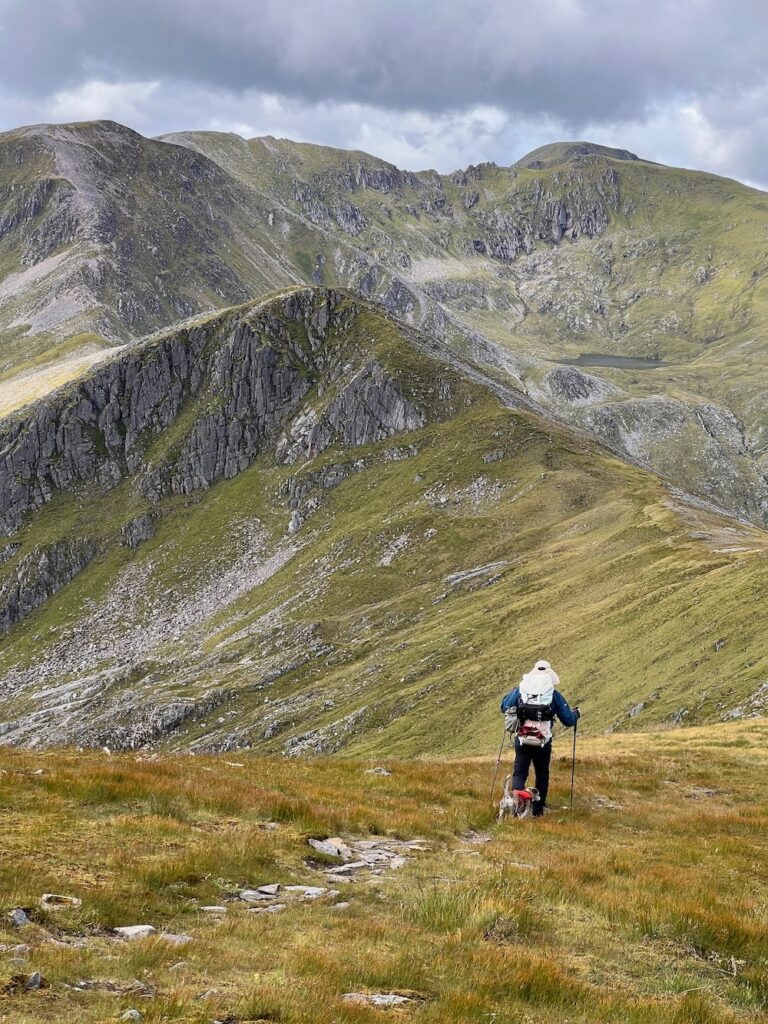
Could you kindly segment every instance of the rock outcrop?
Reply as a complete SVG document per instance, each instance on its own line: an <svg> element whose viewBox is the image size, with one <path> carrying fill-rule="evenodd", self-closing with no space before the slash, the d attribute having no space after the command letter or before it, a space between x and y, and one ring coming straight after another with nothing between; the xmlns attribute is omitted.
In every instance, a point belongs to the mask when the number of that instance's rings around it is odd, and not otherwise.
<svg viewBox="0 0 768 1024"><path fill-rule="evenodd" d="M572 366L563 366L550 371L544 378L543 383L550 393L553 403L565 403L571 406L587 406L603 400L619 390L599 378L583 372Z"/></svg>
<svg viewBox="0 0 768 1024"><path fill-rule="evenodd" d="M36 549L20 558L16 564L14 575L0 584L0 635L6 633L11 626L54 595L88 565L98 552L98 542L92 537L79 537L72 540L62 541L41 549Z"/></svg>
<svg viewBox="0 0 768 1024"><path fill-rule="evenodd" d="M339 290L299 289L269 302L231 311L187 329L169 333L123 354L0 426L0 523L6 536L13 536L53 498L90 503L128 479L133 501L150 507L122 523L113 539L132 550L153 537L158 513L151 508L167 496L186 496L243 472L265 448L277 463L294 465L313 460L335 444L342 450L372 444L425 426L428 412L414 396L406 394L397 372L354 338L356 318L370 308ZM6 631L78 575L99 552L103 534L96 519L92 534L69 536L29 551L13 540L0 549L6 568L0 587L0 634ZM351 472L347 466L331 465L295 487L290 532L295 532L319 501L303 501L310 487L330 489ZM178 716L200 711L177 706L145 724L149 735L171 729ZM442 415L450 413L451 384L437 373L432 387L434 400L443 403Z"/></svg>
<svg viewBox="0 0 768 1024"><path fill-rule="evenodd" d="M167 335L96 369L92 375L0 426L0 528L9 535L18 530L27 515L45 505L57 492L70 492L88 483L109 489L127 476L137 474L139 491L153 503L167 494L188 494L221 478L231 478L249 466L268 438L274 439L324 373L340 381L330 399L305 409L278 446L278 456L289 461L318 454L335 441L348 446L364 445L424 425L424 413L402 394L399 383L373 358L352 373L341 364L339 352L326 350L324 344L328 331L343 331L355 317L354 306L343 307L343 292L306 291L289 294L275 309L257 307L255 313L229 314L210 323ZM184 414L191 420L172 452L158 459L152 445ZM139 535L130 527L125 542Z"/></svg>
<svg viewBox="0 0 768 1024"><path fill-rule="evenodd" d="M537 178L527 191L517 195L514 208L508 212L502 206L479 211L474 219L480 231L471 243L474 253L509 262L522 253L531 253L538 242L559 243L563 238L575 240L581 237L592 238L602 233L608 225L612 213L618 210L620 204L619 175L613 168L606 168L596 183L574 170L565 175L556 192L550 191Z"/></svg>
<svg viewBox="0 0 768 1024"><path fill-rule="evenodd" d="M155 518L150 513L137 517L126 523L121 529L121 534L122 542L128 547L135 549L142 543L152 538L155 533Z"/></svg>

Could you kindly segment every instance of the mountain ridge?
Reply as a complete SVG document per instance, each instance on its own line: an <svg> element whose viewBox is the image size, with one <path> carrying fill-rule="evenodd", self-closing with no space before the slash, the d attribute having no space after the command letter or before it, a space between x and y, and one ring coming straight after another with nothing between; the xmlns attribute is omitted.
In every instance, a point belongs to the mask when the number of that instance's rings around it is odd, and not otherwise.
<svg viewBox="0 0 768 1024"><path fill-rule="evenodd" d="M758 525L768 521L768 412L760 369L768 311L759 238L768 223L768 204L762 195L725 179L592 153L548 170L480 165L449 175L406 172L374 157L276 139L246 140L230 135L187 132L181 146L150 140L120 126L84 124L52 129L74 182L51 175L49 150L0 142L0 179L14 183L0 195L0 333L6 369L0 376L0 404L7 412L103 356L104 350L208 311L291 285L316 284L353 288L494 374L563 421L600 439L690 492ZM583 366L590 353L598 353L600 365Z"/></svg>
<svg viewBox="0 0 768 1024"><path fill-rule="evenodd" d="M131 348L2 424L4 545L0 549L0 738L29 747L59 743L129 749L229 750L251 748L276 754L479 752L496 732L497 691L515 679L510 673L545 642L549 655L591 704L592 728L654 727L759 714L766 707L759 602L768 567L764 534L685 501L648 473L607 456L599 447L522 407L508 407L515 393L481 377L446 347L350 292L317 287L296 289L209 316ZM437 707L446 730L437 740L430 725Z"/></svg>

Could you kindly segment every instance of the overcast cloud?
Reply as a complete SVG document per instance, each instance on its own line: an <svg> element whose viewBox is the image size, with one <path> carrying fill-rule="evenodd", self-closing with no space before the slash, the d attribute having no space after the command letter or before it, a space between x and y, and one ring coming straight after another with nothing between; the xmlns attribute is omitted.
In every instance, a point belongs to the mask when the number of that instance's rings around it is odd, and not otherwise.
<svg viewBox="0 0 768 1024"><path fill-rule="evenodd" d="M465 0L133 0L0 0L0 130L39 121L111 117L150 135L193 128L235 131L246 136L269 134L366 150L413 169L432 166L444 171L482 159L508 164L536 145L565 138L586 138L634 150L651 159L711 170L768 187L768 3L764 0Z"/></svg>

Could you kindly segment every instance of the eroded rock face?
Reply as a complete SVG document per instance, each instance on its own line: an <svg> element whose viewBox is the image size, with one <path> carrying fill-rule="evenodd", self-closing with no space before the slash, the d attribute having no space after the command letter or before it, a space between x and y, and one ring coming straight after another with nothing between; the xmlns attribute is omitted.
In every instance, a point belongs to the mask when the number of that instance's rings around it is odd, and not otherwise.
<svg viewBox="0 0 768 1024"><path fill-rule="evenodd" d="M9 535L17 530L28 513L45 505L57 491L70 491L81 483L94 482L105 487L114 486L123 476L140 469L145 443L172 423L184 400L197 392L203 379L203 354L208 338L203 330L173 336L151 349L141 350L101 367L67 393L52 396L25 413L4 422L0 430L0 529Z"/></svg>
<svg viewBox="0 0 768 1024"><path fill-rule="evenodd" d="M155 521L152 515L147 514L131 520L122 527L121 532L122 542L127 546L135 549L143 542L152 538L155 532Z"/></svg>
<svg viewBox="0 0 768 1024"><path fill-rule="evenodd" d="M0 586L0 635L6 633L11 626L56 593L88 565L98 552L98 542L92 537L81 537L70 541L62 541L42 549L36 549L19 559L14 576Z"/></svg>
<svg viewBox="0 0 768 1024"><path fill-rule="evenodd" d="M107 491L129 477L134 491L153 504L171 494L186 495L244 471L266 446L274 447L278 460L292 463L313 458L334 444L355 448L424 426L427 413L403 393L401 382L380 360L344 341L361 308L338 290L307 289L290 293L278 301L229 314L150 342L99 368L88 377L0 425L0 529L10 536L59 492L81 492L85 486ZM78 537L21 555L0 590L0 633L5 631L75 577L95 557L100 543L92 537ZM154 535L155 515L148 511L123 524L118 540L133 549ZM19 555L14 543L0 547L0 558L7 562ZM321 483L326 489L338 482L331 478Z"/></svg>
<svg viewBox="0 0 768 1024"><path fill-rule="evenodd" d="M302 458L314 458L336 441L351 448L380 441L396 434L421 428L426 422L425 414L415 404L404 397L399 382L384 369L376 359L367 362L341 390L322 413L311 410L291 423L289 430L277 444L277 456L280 461L291 464Z"/></svg>
<svg viewBox="0 0 768 1024"><path fill-rule="evenodd" d="M556 193L550 191L536 178L527 193L519 192L514 209L507 210L500 206L476 212L474 224L476 236L472 241L472 251L507 263L522 253L531 253L540 241L558 243L564 238L575 240L581 237L591 238L601 234L608 226L611 215L620 206L619 175L613 168L606 168L596 186L576 169L566 175L563 189Z"/></svg>
<svg viewBox="0 0 768 1024"><path fill-rule="evenodd" d="M225 316L223 322L179 332L105 365L64 394L55 395L0 427L0 527L7 535L16 532L27 514L45 505L57 491L70 491L87 482L111 488L127 475L139 473L141 492L152 502L169 493L187 494L245 470L268 439L275 436L334 358L322 349L329 326L343 331L351 313L339 311L342 293L328 291L320 303L311 291L291 293L282 303L282 317L266 311L251 319ZM342 384L321 415L309 409L294 432L301 439L300 452L310 457L336 440L347 445L360 445L424 425L424 414L402 396L399 384L373 359ZM152 442L173 424L185 404L204 395L205 399L171 462L152 458ZM301 327L295 339L285 323Z"/></svg>

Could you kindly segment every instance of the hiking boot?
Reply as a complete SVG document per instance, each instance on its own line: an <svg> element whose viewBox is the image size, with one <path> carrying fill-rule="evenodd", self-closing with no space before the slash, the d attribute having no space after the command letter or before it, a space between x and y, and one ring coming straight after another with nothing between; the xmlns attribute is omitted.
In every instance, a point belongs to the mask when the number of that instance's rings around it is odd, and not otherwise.
<svg viewBox="0 0 768 1024"><path fill-rule="evenodd" d="M545 809L545 804L541 801L534 801L532 809L532 816L536 817L544 815Z"/></svg>

